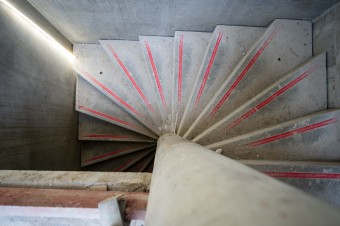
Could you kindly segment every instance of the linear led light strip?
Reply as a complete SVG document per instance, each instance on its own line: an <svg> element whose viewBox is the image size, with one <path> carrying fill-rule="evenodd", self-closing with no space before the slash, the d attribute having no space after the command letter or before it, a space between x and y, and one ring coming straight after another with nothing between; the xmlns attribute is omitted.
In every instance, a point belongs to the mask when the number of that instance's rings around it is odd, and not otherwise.
<svg viewBox="0 0 340 226"><path fill-rule="evenodd" d="M34 22L17 9L10 3L6 0L0 0L1 4L2 3L12 10L18 17L22 19L26 22L48 40L52 45L55 48L62 53L65 57L71 61L72 61L74 57L72 53L66 49L57 41L46 32Z"/></svg>

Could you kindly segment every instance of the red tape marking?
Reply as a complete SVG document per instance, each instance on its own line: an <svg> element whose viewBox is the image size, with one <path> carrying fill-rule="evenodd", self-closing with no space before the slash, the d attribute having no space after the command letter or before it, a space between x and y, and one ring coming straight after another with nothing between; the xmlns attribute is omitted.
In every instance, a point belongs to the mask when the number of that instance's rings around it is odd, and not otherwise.
<svg viewBox="0 0 340 226"><path fill-rule="evenodd" d="M178 64L178 105L181 105L182 99L182 82L183 64L183 39L184 39L183 35L184 34L180 35L179 53Z"/></svg>
<svg viewBox="0 0 340 226"><path fill-rule="evenodd" d="M144 116L130 105L127 103L116 94L109 89L103 84L100 82L94 77L87 72L83 71L81 71L82 74L87 77L92 81L99 86L105 91L120 102L122 104L135 114L141 118L146 119L146 117Z"/></svg>
<svg viewBox="0 0 340 226"><path fill-rule="evenodd" d="M116 59L118 63L125 73L128 78L131 82L139 94L150 110L152 112L154 112L154 110L139 86L138 85L130 73L120 59L116 53L111 46L111 45L108 44L107 46L110 51L113 55L115 59Z"/></svg>
<svg viewBox="0 0 340 226"><path fill-rule="evenodd" d="M153 73L155 78L157 87L162 101L163 106L165 110L166 111L167 111L167 107L164 95L161 84L159 79L159 75L153 58L150 46L148 42L149 41L145 41L145 43L148 55L152 68Z"/></svg>
<svg viewBox="0 0 340 226"><path fill-rule="evenodd" d="M336 122L337 120L336 118L333 118L320 122L307 126L293 130L280 134L263 139L247 144L249 146L253 146L253 147L265 144L281 139L305 132L319 128Z"/></svg>
<svg viewBox="0 0 340 226"><path fill-rule="evenodd" d="M96 156L93 157L84 161L85 163L93 161L107 157L123 152L127 151L132 149L132 147L127 147L129 148L126 148L114 151L100 155Z"/></svg>
<svg viewBox="0 0 340 226"><path fill-rule="evenodd" d="M127 165L133 161L135 160L133 159L130 160L120 166L114 170L114 172L118 172L119 171Z"/></svg>
<svg viewBox="0 0 340 226"><path fill-rule="evenodd" d="M319 66L320 65L317 65L312 67L306 71L289 83L269 97L265 100L260 103L240 117L234 121L229 125L225 128L226 132L230 130L252 115L275 99L288 90L301 81L315 71Z"/></svg>
<svg viewBox="0 0 340 226"><path fill-rule="evenodd" d="M212 117L224 103L235 89L241 81L245 76L250 69L255 63L257 60L267 47L274 37L278 32L279 29L275 29L269 36L267 40L265 40L265 41L256 53L251 59L246 66L242 71L234 82L217 104L209 115L209 117Z"/></svg>
<svg viewBox="0 0 340 226"><path fill-rule="evenodd" d="M136 126L132 124L122 120L106 114L84 106L79 106L79 109L92 113L105 118L119 123L136 129L141 129Z"/></svg>
<svg viewBox="0 0 340 226"><path fill-rule="evenodd" d="M340 179L340 174L334 174L314 173L296 172L263 172L266 174L272 177L279 178L291 178L308 179Z"/></svg>
<svg viewBox="0 0 340 226"><path fill-rule="evenodd" d="M208 66L206 69L202 82L194 104L195 108L196 108L201 97L205 86L209 76L212 66L214 61L220 44L223 35L222 31L221 33L220 31L216 42L211 56L209 61Z"/></svg>

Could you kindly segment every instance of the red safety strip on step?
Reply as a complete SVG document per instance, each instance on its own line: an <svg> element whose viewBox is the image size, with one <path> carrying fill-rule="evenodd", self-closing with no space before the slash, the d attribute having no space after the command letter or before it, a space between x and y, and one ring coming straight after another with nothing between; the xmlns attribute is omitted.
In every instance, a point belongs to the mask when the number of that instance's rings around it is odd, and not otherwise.
<svg viewBox="0 0 340 226"><path fill-rule="evenodd" d="M231 86L217 104L209 115L209 117L212 117L224 103L235 89L241 81L245 76L250 69L268 46L269 44L277 33L278 33L279 29L280 28L276 28L269 36L262 45L256 53L251 59L246 66L238 76L237 78Z"/></svg>
<svg viewBox="0 0 340 226"><path fill-rule="evenodd" d="M225 128L226 132L230 130L239 124L265 106L285 92L301 81L312 73L319 68L319 65L316 65L310 68L292 81L286 85L282 88L277 91L272 95L260 103L240 117L234 121L226 127Z"/></svg>
<svg viewBox="0 0 340 226"><path fill-rule="evenodd" d="M142 91L141 89L136 82L128 70L122 62L116 53L111 46L111 45L108 44L107 46L110 51L111 52L118 63L123 70L130 81L148 107L152 113L153 111L154 113L154 109L153 108Z"/></svg>
<svg viewBox="0 0 340 226"><path fill-rule="evenodd" d="M156 81L156 83L160 97L161 97L162 104L166 112L167 112L167 107L164 95L160 81L158 72L154 61L150 46L148 42L149 41L145 41L145 43L148 55L152 68L153 73Z"/></svg>
<svg viewBox="0 0 340 226"><path fill-rule="evenodd" d="M179 51L178 66L178 106L180 106L182 101L182 82L183 64L183 48L184 44L183 42L184 36L182 35L184 34L180 35Z"/></svg>
<svg viewBox="0 0 340 226"><path fill-rule="evenodd" d="M84 161L86 163L100 159L107 157L123 152L131 150L134 147L128 147L126 148L114 151L107 153L101 155L95 156Z"/></svg>
<svg viewBox="0 0 340 226"><path fill-rule="evenodd" d="M116 99L123 105L126 107L135 114L141 118L146 119L146 117L144 116L130 105L127 103L122 99L115 93L109 89L103 84L100 82L94 77L87 72L83 71L81 71L82 74L88 78L93 82L102 88L103 90Z"/></svg>
<svg viewBox="0 0 340 226"><path fill-rule="evenodd" d="M209 76L211 69L217 53L223 35L222 31L221 33L220 31L216 42L211 56L207 67L205 73L199 90L196 98L194 106L196 108L201 97L205 86Z"/></svg>
<svg viewBox="0 0 340 226"><path fill-rule="evenodd" d="M122 120L112 116L106 114L84 106L79 106L79 109L82 110L89 112L94 114L105 118L119 123L136 129L141 129L137 127L137 126Z"/></svg>
<svg viewBox="0 0 340 226"><path fill-rule="evenodd" d="M114 172L118 172L119 171L127 165L133 161L135 160L133 159L130 160L120 166L114 170Z"/></svg>
<svg viewBox="0 0 340 226"><path fill-rule="evenodd" d="M81 137L86 138L113 138L111 139L118 138L131 138L128 136L117 135L111 134L88 134Z"/></svg>
<svg viewBox="0 0 340 226"><path fill-rule="evenodd" d="M249 146L253 146L253 147L265 144L278 140L288 137L298 134L302 133L319 128L336 122L337 120L336 118L333 118L317 123L307 126L293 130L280 134L263 139L247 144Z"/></svg>
<svg viewBox="0 0 340 226"><path fill-rule="evenodd" d="M322 173L314 173L296 172L263 172L266 174L272 177L279 178L290 178L309 179L340 179L340 174L336 174L334 173L330 174Z"/></svg>

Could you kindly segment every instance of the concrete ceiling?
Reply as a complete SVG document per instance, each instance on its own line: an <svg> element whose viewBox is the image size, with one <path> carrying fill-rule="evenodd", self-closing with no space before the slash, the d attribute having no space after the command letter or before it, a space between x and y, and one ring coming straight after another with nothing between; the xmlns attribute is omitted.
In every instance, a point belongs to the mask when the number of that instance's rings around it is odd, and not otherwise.
<svg viewBox="0 0 340 226"><path fill-rule="evenodd" d="M101 39L118 39L137 40L139 35L150 35L173 36L175 30L200 31L212 32L217 24L259 26L267 26L274 18L311 19L317 16L337 2L339 0L28 0L36 9L71 41L74 43L94 43Z"/></svg>

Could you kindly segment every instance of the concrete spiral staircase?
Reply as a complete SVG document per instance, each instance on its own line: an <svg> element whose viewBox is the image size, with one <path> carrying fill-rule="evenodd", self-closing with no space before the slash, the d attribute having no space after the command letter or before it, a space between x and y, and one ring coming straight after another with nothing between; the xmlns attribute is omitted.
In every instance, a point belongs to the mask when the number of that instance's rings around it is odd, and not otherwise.
<svg viewBox="0 0 340 226"><path fill-rule="evenodd" d="M289 170L301 161L316 162L331 162L340 160L340 110L327 109L327 96L325 54L313 56L312 49L312 25L309 21L276 19L267 28L218 25L212 33L177 31L174 37L148 36L140 36L139 41L114 40L99 40L100 44L76 44L73 49L77 60L73 68L78 74L76 101L76 110L80 112L79 119L79 138L82 142L81 155L81 164L85 170L102 171L152 172L157 139L161 134L174 133L224 155L241 161L264 172L269 167L274 174L276 163Z"/></svg>

